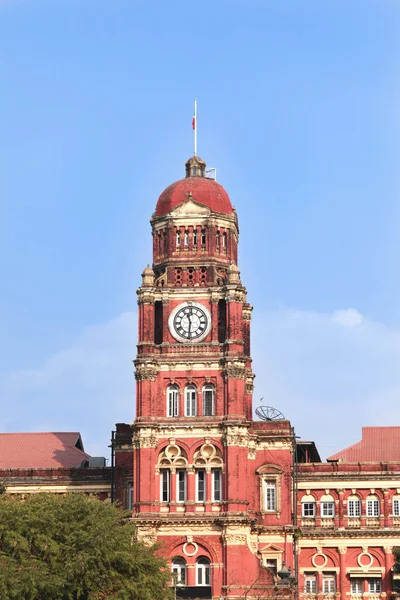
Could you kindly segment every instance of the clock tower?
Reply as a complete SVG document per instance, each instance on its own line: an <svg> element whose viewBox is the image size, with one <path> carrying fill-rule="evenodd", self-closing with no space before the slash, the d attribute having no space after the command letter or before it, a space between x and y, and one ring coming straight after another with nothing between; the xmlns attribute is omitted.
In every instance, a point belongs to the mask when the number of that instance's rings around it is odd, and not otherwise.
<svg viewBox="0 0 400 600"><path fill-rule="evenodd" d="M290 497L291 433L289 422L254 423L252 419L253 376L250 353L250 322L252 308L248 302L237 264L239 229L237 215L224 188L213 179L206 177L206 163L196 155L186 162L186 177L166 188L159 197L151 221L153 245L153 264L144 269L138 293L139 321L135 378L137 383L136 417L132 426L118 424L114 445L116 460L116 496L132 509L139 537L150 543L159 541L170 564L178 598L233 598L258 581L267 586L271 575L263 566L266 560L275 561L276 570L281 567L288 538L282 527L290 522L292 508ZM259 535L263 526L275 526L273 548ZM254 528L259 520L260 530Z"/></svg>

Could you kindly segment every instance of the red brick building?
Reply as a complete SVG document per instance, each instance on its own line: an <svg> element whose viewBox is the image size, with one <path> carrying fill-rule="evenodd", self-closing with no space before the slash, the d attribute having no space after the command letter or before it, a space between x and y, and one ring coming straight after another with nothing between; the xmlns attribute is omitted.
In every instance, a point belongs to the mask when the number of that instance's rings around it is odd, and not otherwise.
<svg viewBox="0 0 400 600"><path fill-rule="evenodd" d="M150 543L159 540L170 563L178 598L255 599L295 595L301 597L384 598L391 588L392 547L400 544L400 455L386 452L377 432L366 431L366 440L322 464L313 442L297 442L295 451L292 427L286 419L254 420L252 416L253 375L250 346L251 310L238 267L238 217L223 186L206 177L204 161L195 156L186 162L186 177L166 188L159 198L151 220L153 243L153 265L144 269L138 294L139 320L136 366L136 418L133 425L118 424L114 440L116 498L132 509L139 537ZM375 450L371 451L369 435L375 438ZM391 445L400 445L394 431Z"/></svg>

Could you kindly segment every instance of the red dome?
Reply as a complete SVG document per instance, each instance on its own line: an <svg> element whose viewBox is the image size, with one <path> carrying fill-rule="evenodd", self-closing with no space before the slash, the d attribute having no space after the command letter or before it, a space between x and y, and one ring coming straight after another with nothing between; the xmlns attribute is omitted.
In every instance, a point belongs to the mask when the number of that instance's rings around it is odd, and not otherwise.
<svg viewBox="0 0 400 600"><path fill-rule="evenodd" d="M228 214L232 214L233 210L228 194L222 186L214 180L198 176L196 177L187 177L172 184L163 191L158 200L156 207L156 216L160 216L165 214L175 207L187 200L190 194L193 200L207 206L214 212L218 212Z"/></svg>

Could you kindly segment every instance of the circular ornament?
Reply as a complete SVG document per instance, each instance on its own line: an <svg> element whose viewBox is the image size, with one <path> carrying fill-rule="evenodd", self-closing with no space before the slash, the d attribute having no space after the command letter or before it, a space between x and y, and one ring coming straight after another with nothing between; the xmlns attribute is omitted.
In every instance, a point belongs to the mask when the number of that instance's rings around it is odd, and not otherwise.
<svg viewBox="0 0 400 600"><path fill-rule="evenodd" d="M373 562L373 558L371 554L368 552L363 552L358 556L357 561L359 565L359 566L365 569L371 567Z"/></svg>
<svg viewBox="0 0 400 600"><path fill-rule="evenodd" d="M327 565L328 560L327 556L321 552L313 555L312 559L312 563L315 568L323 568Z"/></svg>
<svg viewBox="0 0 400 600"><path fill-rule="evenodd" d="M205 306L196 302L187 302L177 306L171 313L168 320L168 324L170 332L175 339L180 342L200 342L207 336L211 328L211 314Z"/></svg>
<svg viewBox="0 0 400 600"><path fill-rule="evenodd" d="M186 556L191 557L198 553L198 545L194 542L186 542L183 546L183 552Z"/></svg>

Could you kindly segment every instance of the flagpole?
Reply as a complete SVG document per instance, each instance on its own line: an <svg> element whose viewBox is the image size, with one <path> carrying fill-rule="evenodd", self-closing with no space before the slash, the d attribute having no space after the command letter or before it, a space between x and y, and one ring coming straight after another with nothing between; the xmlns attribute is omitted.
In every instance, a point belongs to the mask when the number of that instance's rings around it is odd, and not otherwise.
<svg viewBox="0 0 400 600"><path fill-rule="evenodd" d="M197 101L198 100L194 99L194 156L198 155L197 154Z"/></svg>

